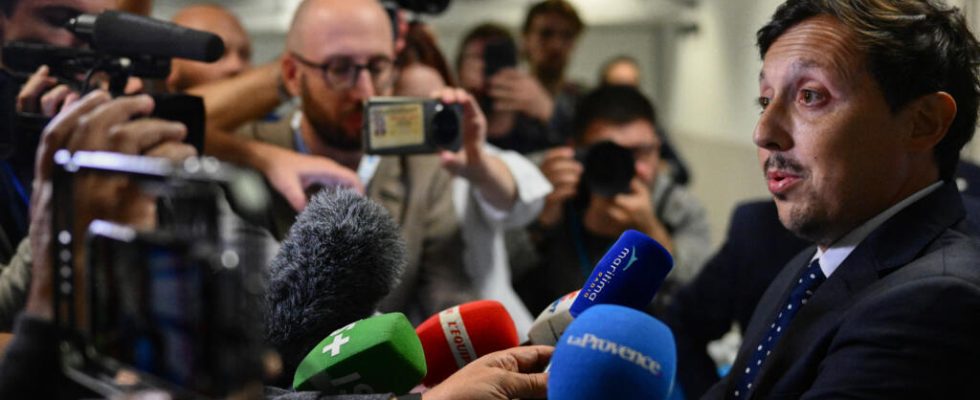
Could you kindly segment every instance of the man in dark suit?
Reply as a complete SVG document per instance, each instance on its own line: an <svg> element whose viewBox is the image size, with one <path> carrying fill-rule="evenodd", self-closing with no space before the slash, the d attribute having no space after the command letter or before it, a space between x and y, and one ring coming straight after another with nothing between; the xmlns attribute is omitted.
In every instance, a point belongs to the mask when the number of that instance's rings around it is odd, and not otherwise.
<svg viewBox="0 0 980 400"><path fill-rule="evenodd" d="M764 291L788 261L810 244L783 227L779 220L775 203L768 199L742 203L733 211L725 241L720 249L707 263L694 280L678 291L664 319L674 333L677 347L678 363L677 379L687 398L697 398L720 379L714 362L705 350L708 344L729 332L734 321L743 333Z"/></svg>
<svg viewBox="0 0 980 400"><path fill-rule="evenodd" d="M764 293L750 321L731 373L709 391L705 398L977 398L980 390L970 379L980 360L980 317L980 242L965 218L964 207L953 182L959 151L972 135L976 123L978 95L977 63L980 47L960 13L930 0L789 0L757 34L763 62L759 101L762 111L753 139L782 224L799 236L816 244L790 261Z"/></svg>

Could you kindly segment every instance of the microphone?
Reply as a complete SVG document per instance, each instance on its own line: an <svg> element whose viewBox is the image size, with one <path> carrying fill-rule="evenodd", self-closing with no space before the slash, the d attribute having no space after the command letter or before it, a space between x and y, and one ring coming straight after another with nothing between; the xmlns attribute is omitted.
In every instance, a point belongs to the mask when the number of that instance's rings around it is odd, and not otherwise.
<svg viewBox="0 0 980 400"><path fill-rule="evenodd" d="M637 310L615 305L595 305L579 315L569 326L556 347L552 357L548 380L548 398L552 400L570 400L603 398L628 399L668 399L673 389L676 370L676 349L672 333L663 323Z"/></svg>
<svg viewBox="0 0 980 400"><path fill-rule="evenodd" d="M403 394L411 390L426 375L426 363L422 346L410 323L404 314L395 312L380 315L354 322L336 330L317 344L299 364L292 383L293 389L303 391L313 390L331 394L355 394L390 393Z"/></svg>
<svg viewBox="0 0 980 400"><path fill-rule="evenodd" d="M406 262L404 245L395 222L382 206L350 190L338 189L327 189L315 195L290 229L277 254L270 264L268 289L266 295L266 341L278 350L283 360L284 377L292 376L294 369L315 344L321 340L324 332L330 332L349 323L372 315L380 302L397 284Z"/></svg>
<svg viewBox="0 0 980 400"><path fill-rule="evenodd" d="M529 334L530 344L554 345L572 320L591 306L599 304L614 304L639 309L645 308L651 301L673 265L672 257L660 244L646 235L634 230L626 230L609 249L598 263L582 289L564 296L554 302L540 314L533 324Z"/></svg>
<svg viewBox="0 0 980 400"><path fill-rule="evenodd" d="M573 318L569 312L571 305L580 291L576 290L565 295L555 300L544 310L540 313L533 323L528 334L530 344L538 345L547 345L554 346L569 324L572 322Z"/></svg>
<svg viewBox="0 0 980 400"><path fill-rule="evenodd" d="M425 360L428 367L428 373L423 381L426 386L433 387L470 362L486 354L513 347L519 344L515 325L509 314L501 303L493 300L479 300L450 308L430 317L415 329L425 351Z"/></svg>
<svg viewBox="0 0 980 400"><path fill-rule="evenodd" d="M81 14L69 21L66 28L85 41L98 51L121 56L151 56L167 58L184 58L198 61L211 62L218 60L224 54L224 43L218 36L210 33L187 28L168 22L125 12L109 10L97 15L89 14Z"/></svg>
<svg viewBox="0 0 980 400"><path fill-rule="evenodd" d="M648 236L635 230L626 230L609 249L598 263L569 310L572 316L576 317L588 308L596 304L615 304L638 309L646 307L651 301L673 266L673 259L667 250L657 242Z"/></svg>

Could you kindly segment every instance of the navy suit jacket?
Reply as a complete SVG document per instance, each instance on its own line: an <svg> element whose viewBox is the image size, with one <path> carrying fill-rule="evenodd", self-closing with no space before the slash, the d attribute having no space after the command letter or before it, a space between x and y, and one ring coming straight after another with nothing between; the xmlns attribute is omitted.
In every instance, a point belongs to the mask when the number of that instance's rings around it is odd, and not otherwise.
<svg viewBox="0 0 980 400"><path fill-rule="evenodd" d="M708 262L696 278L678 292L665 315L665 321L672 329L676 340L678 361L677 379L688 398L698 398L720 379L715 364L706 351L707 344L729 332L734 321L743 333L763 293L788 260L810 244L795 236L780 223L774 200L768 199L739 204L732 214L726 239L720 250Z"/></svg>
<svg viewBox="0 0 980 400"><path fill-rule="evenodd" d="M760 371L749 398L803 399L826 398L980 398L980 386L973 383L980 361L980 269L980 244L971 225L965 221L964 209L954 184L945 184L939 189L901 211L870 234L817 290L788 327ZM764 294L751 320L732 371L743 371L754 347L762 340L796 280L816 250L812 247L803 251L784 268ZM736 385L730 373L704 396L708 399L730 398Z"/></svg>

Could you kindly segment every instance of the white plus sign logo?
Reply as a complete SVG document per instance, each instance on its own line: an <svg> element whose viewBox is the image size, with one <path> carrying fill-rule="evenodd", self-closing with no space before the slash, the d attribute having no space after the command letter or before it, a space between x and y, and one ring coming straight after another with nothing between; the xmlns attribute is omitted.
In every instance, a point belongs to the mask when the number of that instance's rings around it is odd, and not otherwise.
<svg viewBox="0 0 980 400"><path fill-rule="evenodd" d="M337 334L339 335L333 337L333 340L330 344L323 347L322 352L323 353L331 352L331 357L337 356L340 352L340 347L350 341L350 337L346 337L341 334Z"/></svg>

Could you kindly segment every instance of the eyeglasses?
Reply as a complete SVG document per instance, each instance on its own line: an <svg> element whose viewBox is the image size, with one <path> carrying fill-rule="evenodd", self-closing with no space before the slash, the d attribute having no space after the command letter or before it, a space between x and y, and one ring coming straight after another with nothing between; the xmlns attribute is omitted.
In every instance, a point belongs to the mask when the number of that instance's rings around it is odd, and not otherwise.
<svg viewBox="0 0 980 400"><path fill-rule="evenodd" d="M357 80L362 70L367 70L375 89L385 89L393 83L394 67L392 59L382 56L371 58L367 64L356 64L351 58L345 57L332 59L322 64L317 64L292 51L291 56L302 64L320 70L328 84L335 90L344 90L349 89L356 85Z"/></svg>

